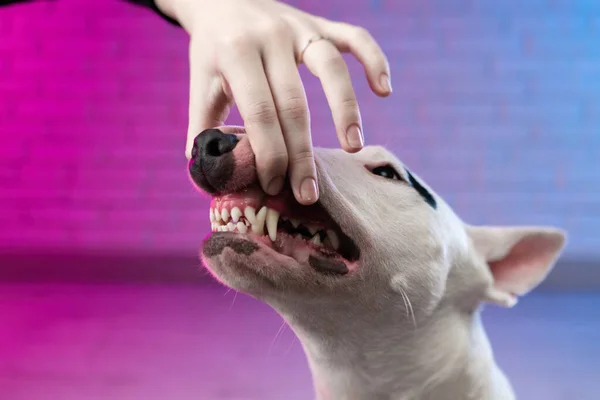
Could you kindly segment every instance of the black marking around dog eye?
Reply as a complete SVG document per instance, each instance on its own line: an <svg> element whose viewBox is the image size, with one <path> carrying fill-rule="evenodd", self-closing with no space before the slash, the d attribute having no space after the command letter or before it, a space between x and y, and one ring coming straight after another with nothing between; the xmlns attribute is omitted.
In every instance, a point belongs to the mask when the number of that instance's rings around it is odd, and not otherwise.
<svg viewBox="0 0 600 400"><path fill-rule="evenodd" d="M431 193L427 189L421 185L415 177L411 174L409 170L405 168L409 181L409 182L415 189L432 208L437 209L437 203L435 199Z"/></svg>
<svg viewBox="0 0 600 400"><path fill-rule="evenodd" d="M371 172L376 175L380 176L387 179L396 180L402 180L399 173L391 166L389 165L384 165L386 166L381 166L374 168Z"/></svg>
<svg viewBox="0 0 600 400"><path fill-rule="evenodd" d="M316 271L325 275L346 275L349 271L345 263L340 261L333 260L314 257L313 255L310 255L308 261L312 268L316 270Z"/></svg>

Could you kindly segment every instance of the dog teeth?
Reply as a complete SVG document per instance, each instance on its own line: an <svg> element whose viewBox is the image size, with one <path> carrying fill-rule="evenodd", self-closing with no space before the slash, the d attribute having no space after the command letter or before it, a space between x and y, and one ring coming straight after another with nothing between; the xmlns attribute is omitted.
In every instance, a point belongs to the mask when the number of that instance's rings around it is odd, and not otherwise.
<svg viewBox="0 0 600 400"><path fill-rule="evenodd" d="M267 210L268 210L266 206L263 206L259 211L257 215L256 214L256 219L254 223L252 223L252 232L259 235L263 235L264 233L264 226L267 214Z"/></svg>
<svg viewBox="0 0 600 400"><path fill-rule="evenodd" d="M310 241L314 244L317 245L321 245L321 240L319 235L314 235Z"/></svg>
<svg viewBox="0 0 600 400"><path fill-rule="evenodd" d="M280 214L276 210L268 208L267 210L266 221L267 228L268 234L270 238L273 243L276 239L277 235L277 227Z"/></svg>
<svg viewBox="0 0 600 400"><path fill-rule="evenodd" d="M254 207L249 206L245 208L244 213L244 214L246 218L250 223L250 224L254 224L256 221L256 211Z"/></svg>
<svg viewBox="0 0 600 400"><path fill-rule="evenodd" d="M214 232L238 232L243 234L251 232L261 236L266 234L273 243L277 238L277 232L280 217L284 221L289 221L294 228L301 227L305 236L299 232L292 235L297 239L307 240L318 246L325 246L334 250L338 250L340 246L340 241L338 236L334 230L326 230L314 225L304 225L297 219L289 218L291 219L283 218L278 211L264 206L257 212L255 207L247 206L246 208L234 207L230 209L223 208L219 211L216 207L210 209L209 217L211 224L211 230ZM307 237L310 233L310 239Z"/></svg>
<svg viewBox="0 0 600 400"><path fill-rule="evenodd" d="M225 208L223 208L221 212L221 217L224 222L226 222L229 220L230 214L229 216L229 211Z"/></svg>
<svg viewBox="0 0 600 400"><path fill-rule="evenodd" d="M306 225L306 226L309 231L311 236L313 236L319 231L319 227L311 225Z"/></svg>
<svg viewBox="0 0 600 400"><path fill-rule="evenodd" d="M234 207L231 211L231 217L234 223L237 223L242 215L243 215L241 210L237 207Z"/></svg>
<svg viewBox="0 0 600 400"><path fill-rule="evenodd" d="M237 230L241 233L247 233L248 229L248 228L242 221L238 222L236 226Z"/></svg>
<svg viewBox="0 0 600 400"><path fill-rule="evenodd" d="M340 244L339 239L335 231L331 230L328 230L326 231L327 235L327 240L328 238L330 242L333 249L338 250Z"/></svg>

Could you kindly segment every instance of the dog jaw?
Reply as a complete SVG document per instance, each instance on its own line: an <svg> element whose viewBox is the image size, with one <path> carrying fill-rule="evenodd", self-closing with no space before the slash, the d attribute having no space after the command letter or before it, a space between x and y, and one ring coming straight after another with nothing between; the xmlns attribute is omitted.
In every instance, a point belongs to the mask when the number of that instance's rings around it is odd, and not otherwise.
<svg viewBox="0 0 600 400"><path fill-rule="evenodd" d="M338 225L319 204L307 207L296 204L288 187L279 196L268 196L255 185L246 186L242 191L215 196L212 201L210 215L213 231L204 241L201 252L203 263L215 278L222 283L235 289L265 300L297 294L300 298L308 292L324 294L335 293L338 288L346 288L353 280L360 263L358 250L354 242L341 231ZM252 245L252 252L239 252L240 240ZM296 230L301 233L289 233L286 229Z"/></svg>

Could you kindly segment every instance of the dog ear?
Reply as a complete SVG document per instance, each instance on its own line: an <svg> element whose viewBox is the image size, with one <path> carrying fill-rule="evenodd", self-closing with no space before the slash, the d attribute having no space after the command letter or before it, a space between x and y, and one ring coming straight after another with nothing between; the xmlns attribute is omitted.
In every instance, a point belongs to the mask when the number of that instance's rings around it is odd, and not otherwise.
<svg viewBox="0 0 600 400"><path fill-rule="evenodd" d="M522 296L529 292L542 282L553 267L566 242L566 233L560 229L549 227L514 227L468 226L467 230L477 252L487 262L495 283L487 290L486 301L498 304L505 307L513 307L517 301L517 296Z"/></svg>

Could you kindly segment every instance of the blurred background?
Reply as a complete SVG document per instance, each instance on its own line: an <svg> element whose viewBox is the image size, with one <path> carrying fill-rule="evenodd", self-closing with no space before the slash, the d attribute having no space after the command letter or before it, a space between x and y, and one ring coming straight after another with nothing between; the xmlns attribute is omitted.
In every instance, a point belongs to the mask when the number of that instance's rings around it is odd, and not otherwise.
<svg viewBox="0 0 600 400"><path fill-rule="evenodd" d="M97 2L66 0L28 3L0 8L0 400L105 399L301 400L313 398L310 377L301 347L281 320L268 306L215 284L203 270L198 259L199 242L209 233L208 199L194 190L187 177L184 150L188 103L188 36L149 10L118 0ZM366 26L389 56L394 94L383 100L371 93L359 63L347 56L363 117L366 143L386 145L422 177L470 224L543 224L559 226L569 232L568 248L547 281L513 310L487 308L483 316L499 363L510 377L520 399L600 399L600 132L600 3L587 0L402 0L287 0L291 5L320 16ZM321 147L338 146L329 110L318 80L301 68L310 104L314 142ZM242 124L235 112L229 123Z"/></svg>

